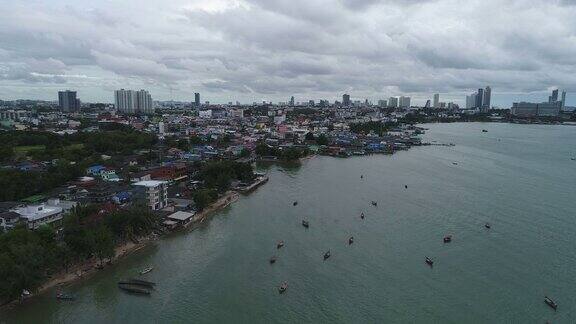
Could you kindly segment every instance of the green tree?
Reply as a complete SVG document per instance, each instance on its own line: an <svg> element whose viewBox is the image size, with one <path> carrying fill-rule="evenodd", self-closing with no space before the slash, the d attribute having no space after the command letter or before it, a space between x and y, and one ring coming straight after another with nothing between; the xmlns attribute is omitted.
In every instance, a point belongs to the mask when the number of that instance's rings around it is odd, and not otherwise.
<svg viewBox="0 0 576 324"><path fill-rule="evenodd" d="M99 259L101 266L104 259L109 259L113 257L115 253L114 248L114 244L113 235L111 231L108 227L101 225L96 229L91 232L92 238L91 236L95 256Z"/></svg>
<svg viewBox="0 0 576 324"><path fill-rule="evenodd" d="M322 134L317 137L316 142L319 145L328 145L329 143L329 141L326 135Z"/></svg>
<svg viewBox="0 0 576 324"><path fill-rule="evenodd" d="M201 189L196 191L193 194L193 199L198 210L202 210L208 206L217 199L218 195L215 189Z"/></svg>

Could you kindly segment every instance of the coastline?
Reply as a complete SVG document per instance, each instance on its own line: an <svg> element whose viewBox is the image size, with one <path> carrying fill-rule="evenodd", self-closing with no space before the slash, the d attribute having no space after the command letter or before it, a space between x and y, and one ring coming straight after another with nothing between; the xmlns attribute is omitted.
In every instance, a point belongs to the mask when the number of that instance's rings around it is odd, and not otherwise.
<svg viewBox="0 0 576 324"><path fill-rule="evenodd" d="M120 261L127 256L144 248L163 237L155 234L151 234L140 238L138 243L128 241L115 247L115 255L107 262L103 262L103 267L98 268L99 260L94 257L81 263L75 264L68 269L57 273L50 278L34 292L28 297L24 301L37 297L46 293L52 289L65 286L82 280L90 277L99 272L108 268L108 266ZM209 206L196 214L193 221L188 225L204 222L210 215L227 207L239 199L240 194L233 190L229 190L220 197ZM0 309L10 307L15 307L22 303L17 299L0 306Z"/></svg>

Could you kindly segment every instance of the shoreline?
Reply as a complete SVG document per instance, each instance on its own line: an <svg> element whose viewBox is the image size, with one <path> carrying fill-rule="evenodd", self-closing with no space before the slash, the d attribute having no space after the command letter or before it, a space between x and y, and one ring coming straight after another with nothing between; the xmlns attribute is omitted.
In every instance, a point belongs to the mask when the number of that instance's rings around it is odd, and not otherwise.
<svg viewBox="0 0 576 324"><path fill-rule="evenodd" d="M151 234L140 238L138 243L128 241L115 247L115 255L108 261L104 261L101 268L98 267L99 261L97 258L93 257L85 261L71 266L68 271L64 270L55 274L43 284L33 293L22 301L18 299L8 302L4 305L0 305L0 309L16 307L21 304L23 304L27 301L45 294L51 290L60 287L64 287L71 284L79 282L83 279L89 278L99 272L105 270L131 254L136 252L148 246L153 242L160 240L164 235ZM190 225L204 222L210 215L227 207L239 199L240 194L233 190L229 190L202 211L198 212L193 221L184 228L191 227L192 231L195 228Z"/></svg>

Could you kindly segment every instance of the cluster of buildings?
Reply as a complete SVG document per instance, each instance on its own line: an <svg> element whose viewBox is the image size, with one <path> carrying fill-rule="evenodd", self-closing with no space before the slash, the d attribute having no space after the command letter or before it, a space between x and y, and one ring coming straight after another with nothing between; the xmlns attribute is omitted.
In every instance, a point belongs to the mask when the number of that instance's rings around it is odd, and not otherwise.
<svg viewBox="0 0 576 324"><path fill-rule="evenodd" d="M479 88L477 92L471 94L466 96L466 109L478 109L482 112L488 112L491 107L491 87L487 86L485 89Z"/></svg>
<svg viewBox="0 0 576 324"><path fill-rule="evenodd" d="M566 91L562 91L561 99L558 96L559 90L555 89L549 97L547 102L536 103L526 102L520 102L514 103L511 109L511 113L513 116L526 118L543 117L558 117L561 113L566 107Z"/></svg>

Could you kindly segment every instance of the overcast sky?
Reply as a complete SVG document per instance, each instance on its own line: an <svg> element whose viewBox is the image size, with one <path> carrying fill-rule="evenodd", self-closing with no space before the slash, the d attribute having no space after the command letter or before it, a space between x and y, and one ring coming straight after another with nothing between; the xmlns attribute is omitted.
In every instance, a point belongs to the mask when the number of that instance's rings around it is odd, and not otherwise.
<svg viewBox="0 0 576 324"><path fill-rule="evenodd" d="M193 92L201 92L202 101L220 102L285 101L293 94L298 102L310 99L340 99L343 92L351 94L352 98L374 100L401 95L411 95L415 104L422 104L436 92L441 93L441 100L463 103L464 95L489 84L493 89L493 103L508 108L513 100L546 100L548 91L555 87L568 89L568 104L576 104L576 0L250 0L144 0L98 1L71 0L23 1L0 0L0 99L57 99L57 91L63 89L77 90L81 99L88 102L113 102L113 89L148 89L155 100L193 100Z"/></svg>

